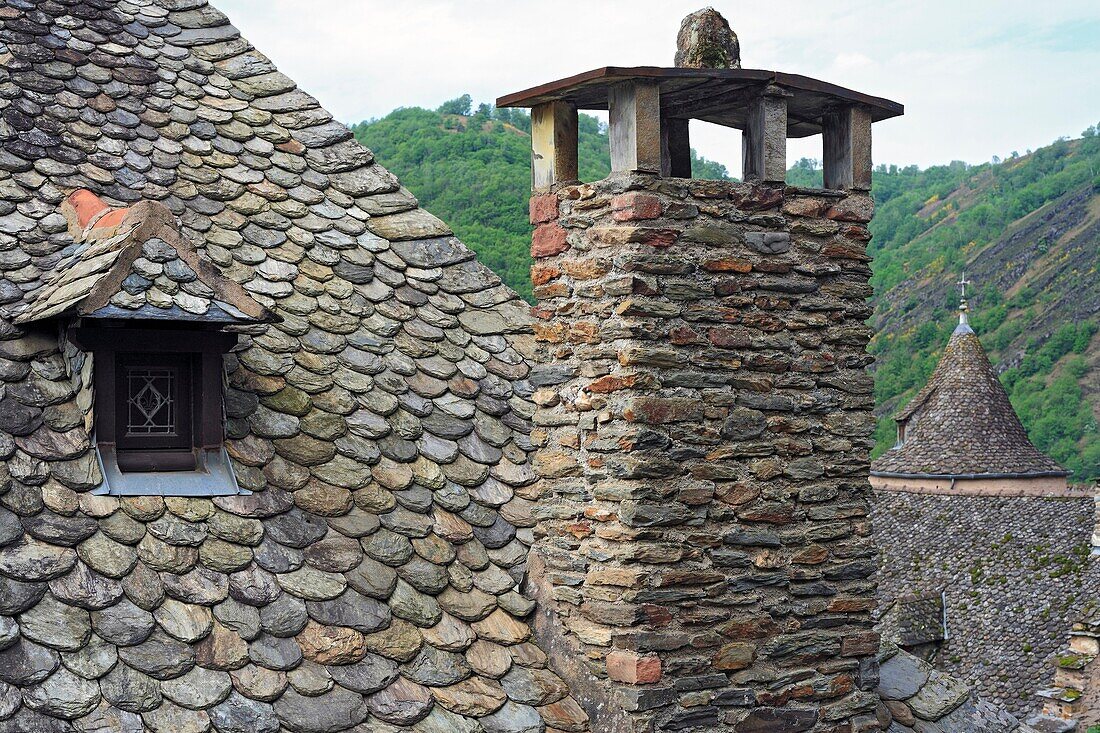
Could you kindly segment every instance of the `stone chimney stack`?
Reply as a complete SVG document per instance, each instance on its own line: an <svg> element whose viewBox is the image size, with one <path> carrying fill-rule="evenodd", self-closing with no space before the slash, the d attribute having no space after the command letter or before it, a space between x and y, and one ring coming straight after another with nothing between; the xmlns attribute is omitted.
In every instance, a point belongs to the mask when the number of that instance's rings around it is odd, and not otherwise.
<svg viewBox="0 0 1100 733"><path fill-rule="evenodd" d="M532 374L540 523L529 575L544 609L537 628L554 667L565 677L601 732L710 731L748 733L879 731L875 715L878 639L871 624L876 560L868 518L868 455L874 423L868 328L871 122L901 114L901 105L799 76L741 68L608 68L503 97L497 105L533 108L532 270L541 361ZM687 120L703 119L743 130L746 156L744 182L691 179ZM577 109L610 109L612 176L594 183L577 182ZM826 188L810 190L785 186L785 139L823 133Z"/></svg>

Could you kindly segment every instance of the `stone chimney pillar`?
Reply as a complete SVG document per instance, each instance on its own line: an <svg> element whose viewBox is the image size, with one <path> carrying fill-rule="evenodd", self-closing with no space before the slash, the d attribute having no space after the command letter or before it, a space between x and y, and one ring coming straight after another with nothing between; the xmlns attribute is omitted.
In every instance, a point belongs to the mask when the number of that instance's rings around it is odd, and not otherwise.
<svg viewBox="0 0 1100 733"><path fill-rule="evenodd" d="M877 637L871 625L876 561L868 520L868 455L874 423L867 325L870 269L865 251L872 205L866 193L799 189L776 185L673 179L631 172L590 184L563 185L531 198L536 313L541 364L534 370L536 469L541 479L539 540L531 574L547 610L541 633L574 678L591 681L592 713L600 731L874 731Z"/></svg>
<svg viewBox="0 0 1100 733"><path fill-rule="evenodd" d="M600 733L695 731L726 733L853 733L881 730L876 711L878 637L872 625L877 560L869 522L869 453L874 425L868 325L871 123L903 113L900 104L798 76L736 67L737 40L720 16L708 9L686 20L678 59L697 59L692 68L602 68L502 97L497 104L533 109L532 269L537 363L530 376L538 485L536 542L528 565L530 585L540 599L536 634ZM688 125L695 118L742 130L745 153L744 182L691 179ZM580 184L576 179L576 114L583 109L609 109L613 173L603 181ZM785 139L821 134L826 189L786 186Z"/></svg>

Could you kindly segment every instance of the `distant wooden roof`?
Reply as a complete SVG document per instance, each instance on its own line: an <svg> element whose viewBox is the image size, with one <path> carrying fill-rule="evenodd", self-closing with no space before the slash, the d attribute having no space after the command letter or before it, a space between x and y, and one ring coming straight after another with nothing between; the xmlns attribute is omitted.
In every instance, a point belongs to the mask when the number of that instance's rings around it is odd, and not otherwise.
<svg viewBox="0 0 1100 733"><path fill-rule="evenodd" d="M769 84L777 86L791 95L788 101L788 137L799 138L821 133L821 117L836 106L857 104L869 107L873 123L901 115L905 112L902 104L886 99L865 94L804 76L773 71L749 69L698 69L651 67L603 67L497 98L496 107L530 107L553 101L570 101L579 109L604 110L608 109L608 91L613 85L629 80L645 80L658 82L663 116L701 120L739 129L745 128L747 107L743 102Z"/></svg>

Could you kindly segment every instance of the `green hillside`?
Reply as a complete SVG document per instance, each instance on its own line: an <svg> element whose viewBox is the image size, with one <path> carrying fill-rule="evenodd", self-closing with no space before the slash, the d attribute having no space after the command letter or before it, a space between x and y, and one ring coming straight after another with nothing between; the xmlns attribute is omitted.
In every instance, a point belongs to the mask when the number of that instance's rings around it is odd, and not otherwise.
<svg viewBox="0 0 1100 733"><path fill-rule="evenodd" d="M953 285L964 271L975 286L971 319L1035 445L1074 472L1076 482L1100 479L1100 334L1100 137L1092 127L1078 140L1062 140L1029 154L978 166L954 163L925 170L889 168L877 171L873 187L878 209L871 227L875 294L874 337L870 349L876 356L876 398L880 414L877 453L889 448L895 436L890 414L912 397L930 375L951 332L958 296Z"/></svg>
<svg viewBox="0 0 1100 733"><path fill-rule="evenodd" d="M974 167L960 162L928 168L880 166L873 182L877 208L870 251L874 255L876 392L880 420L876 453L887 449L893 440L892 415L928 378L952 329L956 299L953 284L964 270L976 286L972 320L1034 442L1085 481L1100 478L1100 281L1100 137L1092 127L1078 140L1062 140L1032 153ZM524 112L473 106L467 94L433 111L410 107L352 127L356 135L434 213L446 220L463 240L513 288L530 298L527 209L529 191L530 119ZM580 116L580 175L585 180L601 179L609 170L607 134L595 117ZM801 160L790 169L788 182L799 185L821 185L821 173L815 161ZM725 167L693 155L693 173L700 178L727 178Z"/></svg>

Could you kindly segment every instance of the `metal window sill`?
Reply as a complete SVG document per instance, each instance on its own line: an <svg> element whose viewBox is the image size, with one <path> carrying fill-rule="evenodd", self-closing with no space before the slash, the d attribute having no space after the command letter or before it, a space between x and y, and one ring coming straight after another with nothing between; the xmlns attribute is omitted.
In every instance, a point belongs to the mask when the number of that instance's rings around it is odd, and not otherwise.
<svg viewBox="0 0 1100 733"><path fill-rule="evenodd" d="M97 445L95 449L103 480L102 485L90 492L95 495L136 496L209 497L235 495L249 495L250 491L240 488L237 482L227 453L224 447L199 451L196 471L122 472L119 468L114 445Z"/></svg>

